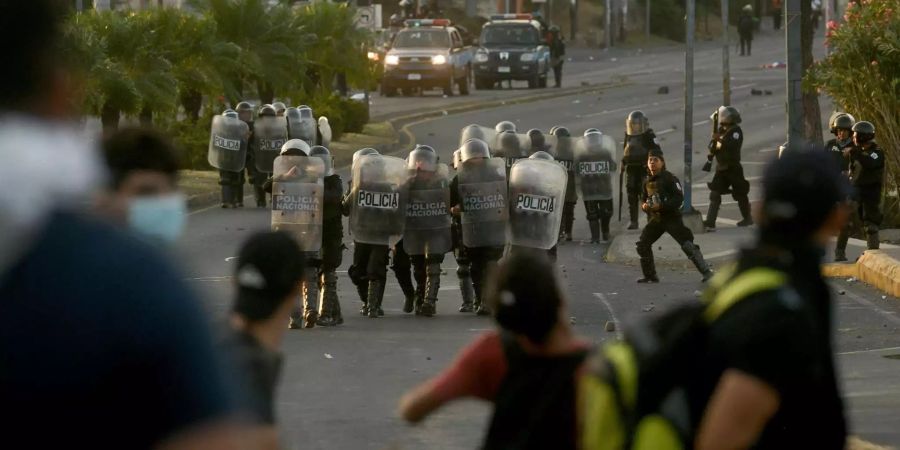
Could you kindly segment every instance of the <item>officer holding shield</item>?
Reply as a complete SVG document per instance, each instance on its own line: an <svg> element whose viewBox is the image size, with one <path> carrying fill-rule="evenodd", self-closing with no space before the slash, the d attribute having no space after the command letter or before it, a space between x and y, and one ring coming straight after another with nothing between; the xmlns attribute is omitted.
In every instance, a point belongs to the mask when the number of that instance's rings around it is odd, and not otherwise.
<svg viewBox="0 0 900 450"><path fill-rule="evenodd" d="M342 200L344 194L343 185L340 175L334 172L333 163L333 158L327 148L323 146L313 146L310 150L309 157L322 159L324 166L323 228L322 244L318 274L319 278L319 314L317 325L324 326L340 325L344 321L342 316L337 289L337 276L336 271L342 262L343 245Z"/></svg>
<svg viewBox="0 0 900 450"><path fill-rule="evenodd" d="M562 213L562 224L560 234L560 238L568 241L572 241L572 233L574 221L574 212L578 199L576 184L574 159L575 155L576 141L571 138L569 130L561 126L551 129L551 135L555 136L557 140L556 146L552 149L552 153L557 162L561 164L566 170L568 175L568 179L566 187L566 193Z"/></svg>
<svg viewBox="0 0 900 450"><path fill-rule="evenodd" d="M459 215L451 215L452 221L451 232L454 256L458 266L456 272L458 279L462 300L459 312L474 312L474 290L471 275L471 263L462 240L462 226ZM458 172L461 167L461 149L454 150L452 163L453 169L457 172L451 181L451 186L458 185Z"/></svg>
<svg viewBox="0 0 900 450"><path fill-rule="evenodd" d="M221 191L221 200L222 208L232 208L242 206L242 198L238 197L243 183L242 173L247 159L248 140L250 133L248 125L240 120L238 113L232 110L228 110L220 116L215 116L212 122L210 140L208 152L208 163L219 170Z"/></svg>
<svg viewBox="0 0 900 450"><path fill-rule="evenodd" d="M360 242L354 240L353 264L348 268L348 274L356 288L362 304L360 315L368 315L368 298L369 260L373 261L372 273L375 277L380 273L378 269L382 257L379 247ZM369 155L378 155L378 151L372 148L363 148L354 153L352 158L351 175L356 172L356 168L363 157ZM342 201L342 214L349 217L351 209L350 204L352 200L349 191ZM383 256L386 267L388 256L387 250ZM383 316L383 311L379 308L376 313ZM352 188L352 178L348 183L348 188Z"/></svg>
<svg viewBox="0 0 900 450"><path fill-rule="evenodd" d="M407 204L406 223L402 245L405 251L411 257L416 284L415 308L416 314L430 317L434 315L440 283L441 267L445 254L452 249L450 205L449 170L445 164L439 164L436 152L428 146L419 146L408 155L407 167L412 177L409 189L409 200Z"/></svg>
<svg viewBox="0 0 900 450"><path fill-rule="evenodd" d="M254 124L252 139L254 151L254 162L257 173L253 181L257 207L266 207L267 203L266 193L263 186L268 175L272 173L274 160L280 153L282 146L289 140L287 124L283 117L277 117L275 108L270 105L264 105L259 112L259 116Z"/></svg>
<svg viewBox="0 0 900 450"><path fill-rule="evenodd" d="M575 171L584 205L591 235L591 243L599 243L601 238L605 241L609 240L609 225L613 212L613 200L612 175L617 169L615 154L616 144L613 138L598 131L585 132L584 137L576 149Z"/></svg>
<svg viewBox="0 0 900 450"><path fill-rule="evenodd" d="M565 168L555 162L551 155L542 151L538 151L528 158L515 163L511 169L509 181L509 225L510 253L520 253L527 252L544 254L554 261L556 260L556 251L562 215L562 205L565 195L568 176Z"/></svg>
<svg viewBox="0 0 900 450"><path fill-rule="evenodd" d="M506 242L506 228L508 220L508 196L504 161L498 158L492 158L487 142L472 138L461 146L461 166L457 177L451 187L451 212L455 215L459 215L462 229L462 240L471 263L471 272L475 298L475 310L478 315L488 315L491 311L484 302L484 289L487 275L502 256Z"/></svg>

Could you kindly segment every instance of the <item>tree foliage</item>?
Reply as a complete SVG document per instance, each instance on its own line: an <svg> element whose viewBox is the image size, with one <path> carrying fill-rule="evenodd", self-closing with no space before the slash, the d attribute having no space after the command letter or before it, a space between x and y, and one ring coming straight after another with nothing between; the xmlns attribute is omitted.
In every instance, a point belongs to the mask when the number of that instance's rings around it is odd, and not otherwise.
<svg viewBox="0 0 900 450"><path fill-rule="evenodd" d="M896 191L900 182L900 16L900 0L861 0L848 3L843 24L827 23L826 44L833 50L825 59L815 64L808 73L805 81L811 86L822 90L834 99L835 103L858 119L872 122L876 128L876 140L885 151L887 163L886 191Z"/></svg>

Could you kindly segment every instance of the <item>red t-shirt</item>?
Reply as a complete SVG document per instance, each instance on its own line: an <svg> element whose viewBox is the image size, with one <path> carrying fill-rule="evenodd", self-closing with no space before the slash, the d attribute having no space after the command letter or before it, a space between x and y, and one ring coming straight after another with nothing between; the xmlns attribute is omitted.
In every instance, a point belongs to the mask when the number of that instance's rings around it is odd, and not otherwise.
<svg viewBox="0 0 900 450"><path fill-rule="evenodd" d="M496 330L481 334L477 339L462 350L450 367L436 377L431 383L431 393L442 403L459 398L468 397L475 397L489 401L493 401L507 372L508 368L500 335ZM572 348L573 352L589 348L589 343L581 341L576 341Z"/></svg>

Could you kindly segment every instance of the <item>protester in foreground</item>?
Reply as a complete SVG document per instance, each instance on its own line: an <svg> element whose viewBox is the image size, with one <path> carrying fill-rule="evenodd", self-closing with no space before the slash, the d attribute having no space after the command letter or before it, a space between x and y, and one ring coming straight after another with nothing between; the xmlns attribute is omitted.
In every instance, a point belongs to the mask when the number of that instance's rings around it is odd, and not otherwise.
<svg viewBox="0 0 900 450"><path fill-rule="evenodd" d="M237 369L237 377L244 389L242 401L243 411L251 416L253 421L264 426L263 436L268 448L278 448L278 438L275 426L274 399L275 389L283 365L282 342L287 329L284 325L290 318L294 300L299 296L305 269L304 257L295 240L284 232L261 232L250 237L243 245L239 253L234 275L237 292L231 315L231 330L225 342Z"/></svg>
<svg viewBox="0 0 900 450"><path fill-rule="evenodd" d="M444 405L454 400L470 397L483 399L494 404L494 412L484 446L488 449L508 448L525 449L576 449L575 380L590 345L574 336L567 320L566 302L553 267L544 255L529 255L508 256L500 265L489 285L488 299L500 330L486 332L463 350L452 364L439 375L404 395L399 404L401 417L412 423L417 423Z"/></svg>
<svg viewBox="0 0 900 450"><path fill-rule="evenodd" d="M52 0L0 3L0 37L11 44L5 51L7 67L0 76L0 151L6 158L0 176L8 188L0 191L0 361L0 402L7 413L0 428L6 448L177 449L222 449L245 448L237 438L239 429L229 420L233 410L202 312L180 277L152 248L79 211L103 179L99 155L80 138L70 112L74 79L60 46L60 28L67 6Z"/></svg>
<svg viewBox="0 0 900 450"><path fill-rule="evenodd" d="M733 295L753 284L768 288L751 290L750 296L730 298L728 309L711 325L704 361L690 394L692 410L703 415L696 439L697 449L783 448L843 449L847 432L835 369L833 339L835 319L829 289L821 274L820 267L825 246L840 231L847 219L847 190L835 173L834 161L821 152L786 154L767 168L763 180L763 203L760 212L757 245L741 252L736 267L713 280L712 290L706 297L721 301L720 295Z"/></svg>
<svg viewBox="0 0 900 450"><path fill-rule="evenodd" d="M178 171L178 160L175 148L169 140L156 132L144 129L122 129L105 138L103 145L103 153L111 176L108 190L101 200L101 210L117 222L125 225L143 239L155 244L171 244L179 238L184 227L186 218L186 200L179 191L177 183Z"/></svg>

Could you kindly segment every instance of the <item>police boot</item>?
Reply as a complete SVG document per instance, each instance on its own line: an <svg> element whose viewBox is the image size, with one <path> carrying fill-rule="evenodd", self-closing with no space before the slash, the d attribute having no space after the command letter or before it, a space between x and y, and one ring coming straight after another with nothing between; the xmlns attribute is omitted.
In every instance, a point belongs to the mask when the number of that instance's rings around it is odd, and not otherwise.
<svg viewBox="0 0 900 450"><path fill-rule="evenodd" d="M844 227L838 235L836 244L835 248L834 259L835 262L843 262L847 261L845 250L849 239L849 231L847 227Z"/></svg>
<svg viewBox="0 0 900 450"><path fill-rule="evenodd" d="M637 280L638 283L658 283L659 279L657 275L655 267L655 263L653 257L640 257L640 263L643 275L643 278Z"/></svg>
<svg viewBox="0 0 900 450"><path fill-rule="evenodd" d="M385 314L382 308L383 300L386 287L386 281L381 279L378 292L378 301L376 310L379 317L385 316Z"/></svg>
<svg viewBox="0 0 900 450"><path fill-rule="evenodd" d="M244 207L243 201L244 197L244 183L235 186L234 197L234 201L235 207L242 208Z"/></svg>
<svg viewBox="0 0 900 450"><path fill-rule="evenodd" d="M314 277L303 282L303 324L304 328L313 328L316 324L318 317L318 284Z"/></svg>
<svg viewBox="0 0 900 450"><path fill-rule="evenodd" d="M482 282L476 282L473 278L473 284L475 295L475 300L474 302L476 315L482 316L486 316L491 314L490 308L484 303L483 295L484 293L484 287Z"/></svg>
<svg viewBox="0 0 900 450"><path fill-rule="evenodd" d="M591 237L590 243L599 243L600 237L600 225L598 220L588 220Z"/></svg>
<svg viewBox="0 0 900 450"><path fill-rule="evenodd" d="M367 315L368 311L367 304L368 306L368 283L359 282L361 283L355 285L359 296L362 303L362 305L359 311L361 315Z"/></svg>
<svg viewBox="0 0 900 450"><path fill-rule="evenodd" d="M748 197L742 197L738 202L739 209L743 219L735 224L739 227L744 227L752 225L754 223L752 219L751 210L751 206Z"/></svg>
<svg viewBox="0 0 900 450"><path fill-rule="evenodd" d="M685 241L682 245L682 250L702 275L702 282L708 281L713 275L713 273L704 259L699 247L690 241Z"/></svg>
<svg viewBox="0 0 900 450"><path fill-rule="evenodd" d="M316 325L323 326L332 326L337 325L343 322L341 317L336 288L336 274L333 272L323 272L320 277L320 289L319 293L320 303L320 314Z"/></svg>
<svg viewBox="0 0 900 450"><path fill-rule="evenodd" d="M459 312L465 313L474 311L474 289L472 284L472 280L469 274L468 268L464 269L460 268L457 271L459 282L459 286L462 299L462 304L459 309Z"/></svg>
<svg viewBox="0 0 900 450"><path fill-rule="evenodd" d="M412 280L408 270L404 271L401 270L394 273L403 292L405 299L402 312L409 313L413 312L415 303L417 299L416 290L413 286Z"/></svg>
<svg viewBox="0 0 900 450"><path fill-rule="evenodd" d="M380 295L383 291L383 281L376 279L371 279L368 284L367 300L368 308L368 318L377 318L381 315L378 314L381 304L381 300Z"/></svg>
<svg viewBox="0 0 900 450"><path fill-rule="evenodd" d="M639 208L638 194L627 194L630 221L627 230L635 230L639 228L638 219L640 209Z"/></svg>
<svg viewBox="0 0 900 450"><path fill-rule="evenodd" d="M878 250L880 247L879 233L877 229L873 230L867 232L867 250Z"/></svg>
<svg viewBox="0 0 900 450"><path fill-rule="evenodd" d="M231 208L235 207L233 200L233 194L232 187L227 185L221 185L221 207L225 209Z"/></svg>
<svg viewBox="0 0 900 450"><path fill-rule="evenodd" d="M610 238L610 236L609 219L605 218L601 220L601 227L602 239L604 242L608 242Z"/></svg>
<svg viewBox="0 0 900 450"><path fill-rule="evenodd" d="M441 273L439 264L429 264L425 292L425 299L421 308L421 315L428 317L432 317L436 312L436 305L440 284L440 277Z"/></svg>
<svg viewBox="0 0 900 450"><path fill-rule="evenodd" d="M574 220L574 215L570 215L565 222L564 227L565 239L568 243L572 241L572 235Z"/></svg>
<svg viewBox="0 0 900 450"><path fill-rule="evenodd" d="M317 326L331 326L332 319L331 306L326 295L324 287L324 282L323 278L324 274L320 274L317 278L318 294L318 317L316 323Z"/></svg>
<svg viewBox="0 0 900 450"><path fill-rule="evenodd" d="M257 208L264 208L267 206L267 202L266 193L263 187L258 185L254 185L254 192Z"/></svg>
<svg viewBox="0 0 900 450"><path fill-rule="evenodd" d="M302 289L301 292L301 297L299 300L299 304L294 308L293 308L290 316L289 329L298 329L302 328L302 318L303 314L302 307Z"/></svg>
<svg viewBox="0 0 900 450"><path fill-rule="evenodd" d="M721 203L721 198L717 199L711 199L710 202L706 218L703 222L703 224L707 231L715 231L716 225L716 221L719 210Z"/></svg>

